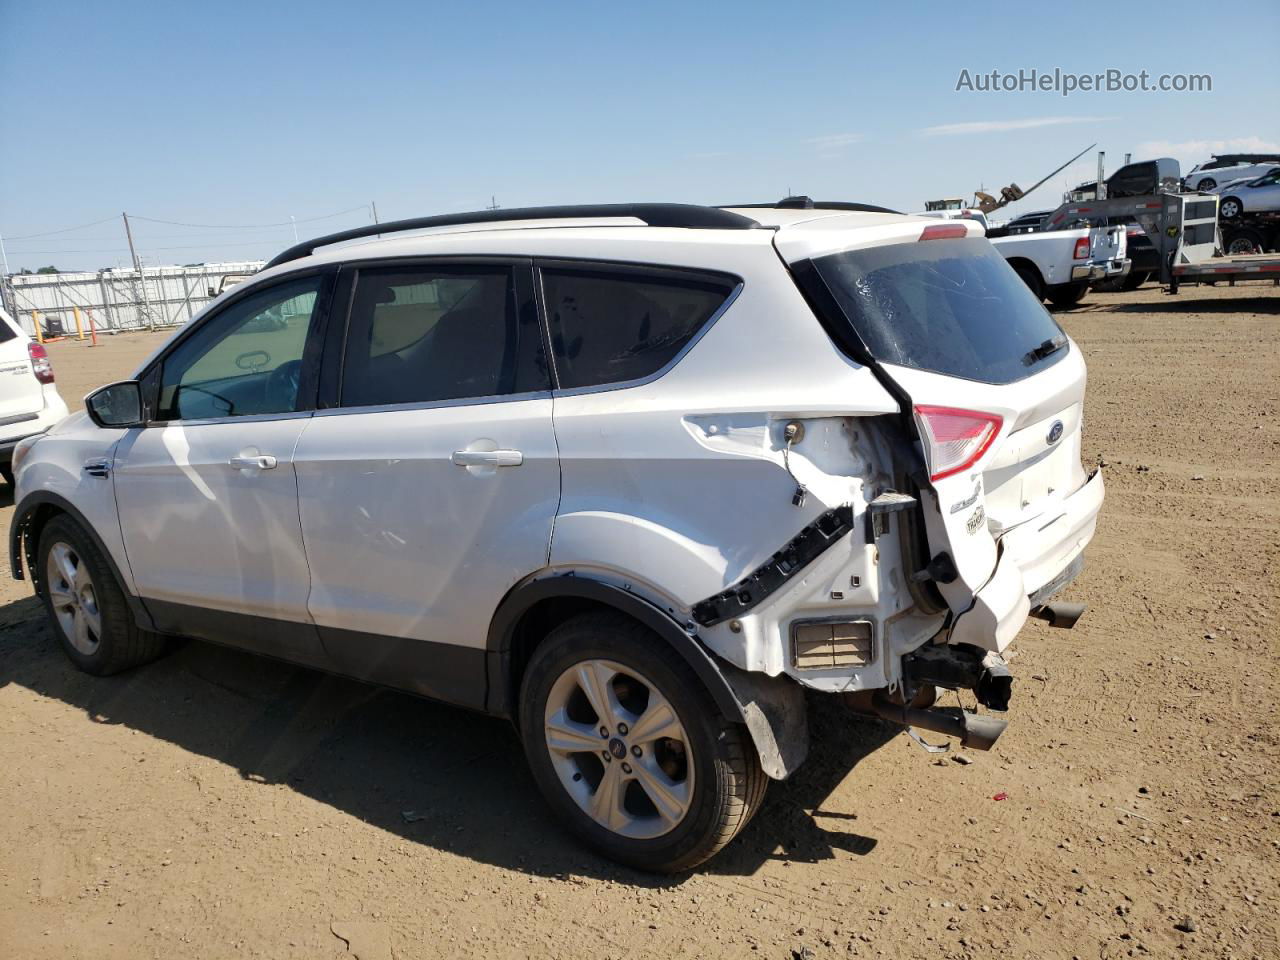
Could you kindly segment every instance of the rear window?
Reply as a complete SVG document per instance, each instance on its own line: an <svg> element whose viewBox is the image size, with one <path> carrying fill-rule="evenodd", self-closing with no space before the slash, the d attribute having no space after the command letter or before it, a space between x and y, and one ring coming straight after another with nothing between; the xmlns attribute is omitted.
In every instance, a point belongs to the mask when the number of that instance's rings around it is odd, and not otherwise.
<svg viewBox="0 0 1280 960"><path fill-rule="evenodd" d="M636 269L581 267L543 267L541 275L560 387L567 389L632 381L655 375L676 358L712 317L731 294L736 284L719 278L661 272L652 274Z"/></svg>
<svg viewBox="0 0 1280 960"><path fill-rule="evenodd" d="M994 384L1014 383L1057 362L1066 354L1066 349L1046 349L1046 343L1065 343L1065 334L1006 261L984 238L965 238L894 244L834 254L815 259L814 265L872 356L883 362Z"/></svg>

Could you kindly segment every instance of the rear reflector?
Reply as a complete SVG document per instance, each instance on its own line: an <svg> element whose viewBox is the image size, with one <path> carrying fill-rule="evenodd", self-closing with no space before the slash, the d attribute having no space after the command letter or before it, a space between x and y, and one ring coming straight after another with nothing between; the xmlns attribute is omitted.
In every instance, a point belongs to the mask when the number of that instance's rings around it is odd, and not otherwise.
<svg viewBox="0 0 1280 960"><path fill-rule="evenodd" d="M924 445L931 480L936 481L963 471L974 465L988 450L1001 428L1002 418L997 415L950 407L916 405L914 411Z"/></svg>
<svg viewBox="0 0 1280 960"><path fill-rule="evenodd" d="M43 384L53 383L55 379L51 362L43 344L31 340L28 344L28 350L35 376L38 381Z"/></svg>
<svg viewBox="0 0 1280 960"><path fill-rule="evenodd" d="M1090 250L1090 242L1088 237L1080 237L1076 242L1074 252L1074 259L1084 259L1088 258Z"/></svg>
<svg viewBox="0 0 1280 960"><path fill-rule="evenodd" d="M942 239L965 238L969 232L963 224L939 224L927 226L919 237L919 241Z"/></svg>

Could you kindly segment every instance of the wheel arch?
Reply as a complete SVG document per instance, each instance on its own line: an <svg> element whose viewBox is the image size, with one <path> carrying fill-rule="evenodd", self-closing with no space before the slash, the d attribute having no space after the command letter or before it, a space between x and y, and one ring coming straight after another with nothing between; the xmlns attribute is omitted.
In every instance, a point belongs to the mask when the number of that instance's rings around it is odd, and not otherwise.
<svg viewBox="0 0 1280 960"><path fill-rule="evenodd" d="M508 592L491 619L486 645L487 709L492 713L509 717L516 716L516 700L523 672L538 644L552 628L578 613L602 609L614 611L646 625L692 668L726 719L745 723L742 706L713 654L663 609L627 589L571 570L525 581Z"/></svg>
<svg viewBox="0 0 1280 960"><path fill-rule="evenodd" d="M35 556L41 533L50 521L59 516L67 516L76 523L104 557L124 596L139 628L154 631L154 624L142 601L131 593L126 586L129 582L123 575L110 550L84 514L62 496L49 491L37 490L25 496L15 509L10 529L10 552L11 574L16 581L26 579L23 570L24 559L31 574L32 585L37 595L43 596L39 567Z"/></svg>
<svg viewBox="0 0 1280 960"><path fill-rule="evenodd" d="M1047 285L1039 266L1032 260L1026 257L1015 256L1007 258L1007 263L1021 276L1021 269L1027 269L1038 281L1038 289L1033 288L1032 292L1037 293L1043 298Z"/></svg>

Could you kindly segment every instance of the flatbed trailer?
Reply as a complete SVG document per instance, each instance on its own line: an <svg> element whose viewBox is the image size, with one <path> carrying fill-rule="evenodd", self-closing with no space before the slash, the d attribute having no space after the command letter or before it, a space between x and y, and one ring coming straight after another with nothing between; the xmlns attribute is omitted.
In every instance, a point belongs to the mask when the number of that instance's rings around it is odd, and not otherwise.
<svg viewBox="0 0 1280 960"><path fill-rule="evenodd" d="M1065 221L1089 217L1133 217L1160 255L1159 279L1171 294L1177 294L1180 284L1227 281L1231 285L1244 280L1270 280L1280 286L1280 252L1259 252L1260 248L1274 247L1273 218L1260 218L1256 224L1242 220L1228 222L1226 229L1231 242L1225 246L1218 219L1218 196L1210 194L1158 193L1138 196L1066 202L1049 215L1040 229L1049 229ZM1242 230L1255 230L1260 238L1256 242L1242 243L1238 240ZM1251 252L1223 253L1231 249Z"/></svg>

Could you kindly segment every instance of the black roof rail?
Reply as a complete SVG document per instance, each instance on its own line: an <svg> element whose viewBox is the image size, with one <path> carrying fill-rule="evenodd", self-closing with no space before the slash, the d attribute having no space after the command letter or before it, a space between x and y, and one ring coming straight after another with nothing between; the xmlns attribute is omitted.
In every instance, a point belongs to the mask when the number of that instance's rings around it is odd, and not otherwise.
<svg viewBox="0 0 1280 960"><path fill-rule="evenodd" d="M276 256L266 265L266 269L310 255L318 248L366 237L439 227L498 222L584 218L636 218L649 226L700 229L752 229L760 226L754 219L713 207L689 204L663 203L633 203L629 204L595 204L514 208L441 215L393 221L360 227L334 233L294 245Z"/></svg>
<svg viewBox="0 0 1280 960"><path fill-rule="evenodd" d="M900 214L901 212L880 206L855 202L837 201L816 201L806 195L788 196L779 202L771 203L725 204L720 208L777 209L805 209Z"/></svg>

